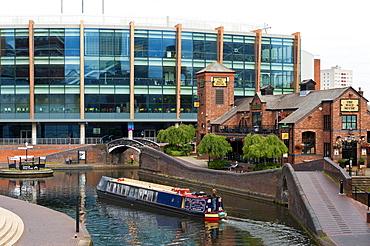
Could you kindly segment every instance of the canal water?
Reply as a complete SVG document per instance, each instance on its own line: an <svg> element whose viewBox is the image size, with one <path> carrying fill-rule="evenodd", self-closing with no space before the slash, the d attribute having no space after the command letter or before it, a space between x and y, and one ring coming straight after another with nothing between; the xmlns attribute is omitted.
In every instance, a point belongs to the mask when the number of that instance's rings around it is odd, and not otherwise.
<svg viewBox="0 0 370 246"><path fill-rule="evenodd" d="M116 170L108 171L56 171L53 177L29 179L0 179L0 194L47 207L64 213L75 219L76 202L79 201L81 209L80 214L80 221L85 225L91 236L95 245L237 245L269 245L278 246L317 245L290 215L287 208L255 200L241 198L234 195L222 194L225 207L230 217L227 221L215 222L207 222L201 219L189 218L173 214L139 208L131 205L124 205L112 203L98 198L95 189L101 176L140 178L135 170ZM192 190L201 189L207 192L206 188L193 186Z"/></svg>

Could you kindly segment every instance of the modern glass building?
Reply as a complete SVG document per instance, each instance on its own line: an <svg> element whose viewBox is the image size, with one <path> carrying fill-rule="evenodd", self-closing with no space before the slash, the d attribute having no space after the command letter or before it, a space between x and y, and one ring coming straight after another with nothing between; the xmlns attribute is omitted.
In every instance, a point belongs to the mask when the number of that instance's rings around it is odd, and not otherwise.
<svg viewBox="0 0 370 246"><path fill-rule="evenodd" d="M26 139L33 144L41 144L62 139L79 143L89 143L93 140L123 137L142 137L155 138L157 131L178 123L197 123L197 89L196 72L216 61L236 71L234 98L253 96L262 86L269 85L275 87L274 94L282 94L296 92L298 87L300 68L300 34L280 35L265 34L260 30L249 32L230 31L221 26L214 29L186 28L181 23L171 26L151 26L135 24L133 21L117 25L89 23L88 20L53 24L30 20L22 24L0 24L0 139Z"/></svg>

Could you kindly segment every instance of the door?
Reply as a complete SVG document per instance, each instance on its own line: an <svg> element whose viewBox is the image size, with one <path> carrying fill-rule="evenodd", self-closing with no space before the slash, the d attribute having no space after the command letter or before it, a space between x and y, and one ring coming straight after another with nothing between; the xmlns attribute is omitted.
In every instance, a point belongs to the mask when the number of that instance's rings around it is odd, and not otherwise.
<svg viewBox="0 0 370 246"><path fill-rule="evenodd" d="M357 142L344 142L342 150L342 158L347 160L345 164L346 165L350 165L350 161L352 166L357 166Z"/></svg>
<svg viewBox="0 0 370 246"><path fill-rule="evenodd" d="M23 143L23 141L27 141L32 138L32 135L31 130L22 130L21 129L20 134L22 141Z"/></svg>

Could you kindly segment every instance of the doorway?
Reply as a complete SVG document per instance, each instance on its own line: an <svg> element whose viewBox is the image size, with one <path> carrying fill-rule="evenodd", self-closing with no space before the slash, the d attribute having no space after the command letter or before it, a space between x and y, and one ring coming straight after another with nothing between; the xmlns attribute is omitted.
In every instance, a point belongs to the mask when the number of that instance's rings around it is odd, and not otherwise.
<svg viewBox="0 0 370 246"><path fill-rule="evenodd" d="M23 143L23 139L25 139L27 141L28 141L27 139L31 139L32 137L32 131L30 130L21 130L20 133L20 135Z"/></svg>
<svg viewBox="0 0 370 246"><path fill-rule="evenodd" d="M350 161L351 163L352 161L351 166L357 166L357 142L346 142L343 144L342 153L342 158L347 160L345 164L346 165L350 165Z"/></svg>

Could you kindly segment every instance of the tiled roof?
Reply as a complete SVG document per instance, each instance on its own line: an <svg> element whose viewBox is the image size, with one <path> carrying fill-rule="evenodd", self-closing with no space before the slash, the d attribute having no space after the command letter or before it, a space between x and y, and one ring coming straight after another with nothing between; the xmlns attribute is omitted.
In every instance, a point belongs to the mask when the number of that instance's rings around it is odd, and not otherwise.
<svg viewBox="0 0 370 246"><path fill-rule="evenodd" d="M235 71L217 62L214 62L209 65L196 73L197 74L198 74L206 72L211 72L228 73L235 73Z"/></svg>
<svg viewBox="0 0 370 246"><path fill-rule="evenodd" d="M280 95L261 95L261 93L256 93L256 96L259 97L262 102L266 104L266 110L295 110L289 116L279 122L280 123L294 124L298 122L305 117L312 111L316 108L324 101L332 101L336 100L342 96L345 92L349 90L353 90L352 87L346 87L344 88L339 88L327 90L315 91L304 91L300 93L296 93ZM246 100L211 123L214 124L222 124L232 117L238 112L249 112L250 104L254 98L247 98ZM354 90L355 94L357 92Z"/></svg>

